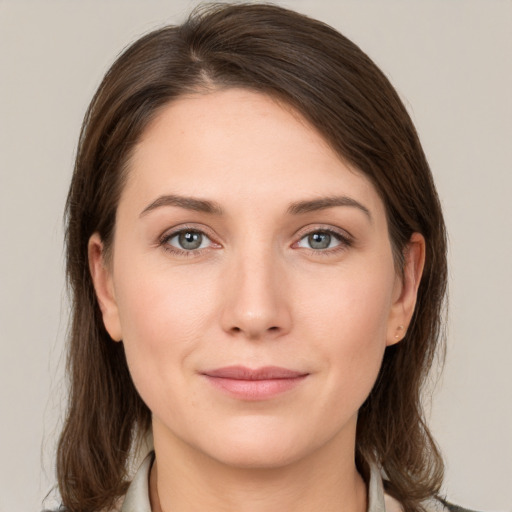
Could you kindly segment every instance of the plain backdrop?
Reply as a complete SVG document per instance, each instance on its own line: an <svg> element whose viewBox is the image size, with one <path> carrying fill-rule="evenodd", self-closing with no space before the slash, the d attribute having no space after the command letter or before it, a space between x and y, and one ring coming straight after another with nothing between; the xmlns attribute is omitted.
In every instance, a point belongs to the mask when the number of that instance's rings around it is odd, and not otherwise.
<svg viewBox="0 0 512 512"><path fill-rule="evenodd" d="M509 323L512 311L512 97L512 2L495 0L381 1L290 0L281 3L330 23L361 46L391 78L414 119L435 176L444 207L450 238L450 313L447 363L431 406L431 425L447 461L447 476L444 490L452 501L488 512L512 512L512 337ZM0 511L41 510L43 498L54 483L54 451L65 391L62 356L68 316L63 272L62 213L81 121L89 100L111 62L128 43L149 30L171 22L180 22L196 2L172 0L164 1L0 1L0 379Z"/></svg>

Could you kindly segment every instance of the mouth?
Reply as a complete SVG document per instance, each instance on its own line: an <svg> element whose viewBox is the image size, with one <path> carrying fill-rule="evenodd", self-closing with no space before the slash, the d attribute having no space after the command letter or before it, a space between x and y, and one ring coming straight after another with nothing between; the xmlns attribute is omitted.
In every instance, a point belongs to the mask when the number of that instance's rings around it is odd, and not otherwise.
<svg viewBox="0 0 512 512"><path fill-rule="evenodd" d="M304 381L309 374L307 373L280 367L270 366L253 369L242 366L230 366L206 371L201 373L214 388L231 396L238 399L251 401L264 400L277 396L296 387Z"/></svg>

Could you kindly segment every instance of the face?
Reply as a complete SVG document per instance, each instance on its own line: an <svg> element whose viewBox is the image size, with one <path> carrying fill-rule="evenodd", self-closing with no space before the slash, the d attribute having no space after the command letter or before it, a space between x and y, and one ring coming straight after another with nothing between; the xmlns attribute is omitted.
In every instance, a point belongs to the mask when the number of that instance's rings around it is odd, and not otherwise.
<svg viewBox="0 0 512 512"><path fill-rule="evenodd" d="M112 257L108 265L103 264L101 239L95 234L89 244L91 269L106 327L114 340L122 340L135 386L152 412L155 444L182 446L231 466L270 467L299 460L334 445L353 452L357 412L374 384L386 346L399 340L411 315L421 268L421 243L411 244L404 274L396 275L383 203L369 180L343 162L299 115L264 95L235 89L181 98L166 107L145 131L130 160L128 178L118 207Z"/></svg>

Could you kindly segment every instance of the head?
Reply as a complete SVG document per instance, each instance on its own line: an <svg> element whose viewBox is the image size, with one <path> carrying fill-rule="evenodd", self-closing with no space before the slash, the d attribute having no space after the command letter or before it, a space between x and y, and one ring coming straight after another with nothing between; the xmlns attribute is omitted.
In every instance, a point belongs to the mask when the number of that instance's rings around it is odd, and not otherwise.
<svg viewBox="0 0 512 512"><path fill-rule="evenodd" d="M108 71L90 106L83 125L67 207L67 272L74 299L69 358L71 382L69 410L59 449L59 479L65 505L71 507L88 499L98 510L122 492L129 458L136 440L149 431L152 413L135 388L126 359L125 348L104 319L105 309L97 297L90 269L91 250L99 251L106 268L115 274L117 234L124 196L130 189L142 149L161 120L180 116L186 122L186 109L195 110L193 104L213 97L232 104L243 101L274 113L279 110L289 123L301 123L332 158L338 158L345 177L353 175L356 184L368 184L382 210L392 269L397 282L403 284L412 246L421 242L421 270L412 308L397 343L390 341L379 356L379 367L357 414L356 460L363 475L370 460L382 465L389 480L389 491L401 499L408 510L414 510L419 500L438 491L443 466L423 420L420 398L422 386L433 361L441 328L441 313L446 281L445 233L441 211L429 168L412 122L389 81L357 46L326 25L278 7L258 4L219 6L197 12L181 26L164 28L145 36L128 48Z"/></svg>

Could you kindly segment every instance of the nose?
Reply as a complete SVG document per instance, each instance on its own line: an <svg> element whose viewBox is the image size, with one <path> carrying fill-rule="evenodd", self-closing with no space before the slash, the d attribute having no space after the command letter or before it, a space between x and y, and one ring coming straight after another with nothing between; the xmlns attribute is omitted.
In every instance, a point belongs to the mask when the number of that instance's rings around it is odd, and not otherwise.
<svg viewBox="0 0 512 512"><path fill-rule="evenodd" d="M264 339L275 339L289 332L292 324L289 290L285 271L272 251L268 250L256 253L239 255L235 263L229 265L222 289L224 297L221 318L222 328L231 335L238 336L253 340Z"/></svg>

